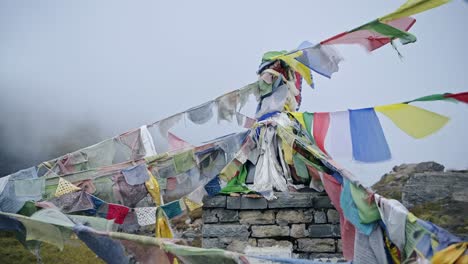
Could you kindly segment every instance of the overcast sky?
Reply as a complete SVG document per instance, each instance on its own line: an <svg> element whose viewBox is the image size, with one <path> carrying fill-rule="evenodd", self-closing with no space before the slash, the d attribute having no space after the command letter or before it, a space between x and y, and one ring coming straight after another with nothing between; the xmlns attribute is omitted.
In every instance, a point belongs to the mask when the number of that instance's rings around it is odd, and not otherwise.
<svg viewBox="0 0 468 264"><path fill-rule="evenodd" d="M273 0L237 1L39 1L4 0L0 2L0 105L3 136L8 138L7 146L1 146L26 157L38 157L55 142L43 140L49 135L62 135L68 133L78 124L99 124L99 137L106 138L197 105L256 80L256 70L263 53L270 50L294 49L304 40L317 42L368 22L393 11L405 1L360 0L352 1L279 1ZM389 44L369 55L359 46L336 46L345 60L341 63L340 71L328 79L315 74L316 89L304 87L301 111L334 111L399 102L434 93L467 91L468 48L468 3L456 0L446 5L414 16L417 20L411 31L419 39L416 43L398 47L405 59L401 60ZM468 105L438 102L419 104L425 108L450 116L452 121L439 132L425 139L415 140L406 135L385 118L381 119L393 156L391 161L374 164L364 164L344 159L338 159L367 184L371 184L396 164L434 160L454 169L468 168L468 142L465 138L468 131Z"/></svg>

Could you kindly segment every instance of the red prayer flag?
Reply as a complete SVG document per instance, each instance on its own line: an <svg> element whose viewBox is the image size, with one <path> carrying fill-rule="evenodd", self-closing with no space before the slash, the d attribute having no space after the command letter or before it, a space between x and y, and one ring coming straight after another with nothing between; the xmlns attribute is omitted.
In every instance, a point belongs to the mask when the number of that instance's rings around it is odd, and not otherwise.
<svg viewBox="0 0 468 264"><path fill-rule="evenodd" d="M324 146L325 146L325 140L328 130L330 121L330 117L329 113L314 113L313 130L313 135L316 143L319 148L325 153L327 153Z"/></svg>
<svg viewBox="0 0 468 264"><path fill-rule="evenodd" d="M182 149L186 148L190 148L192 147L191 144L178 137L172 133L170 132L168 132L169 151L173 151Z"/></svg>
<svg viewBox="0 0 468 264"><path fill-rule="evenodd" d="M358 31L346 32L342 33L321 42L322 45L345 44L359 44L363 46L370 52L383 46L391 42L391 38L380 34L374 31L368 30L356 30ZM408 31L413 25L417 21L413 18L409 17L404 17L399 19L393 20L385 23L395 28L399 29L403 31Z"/></svg>
<svg viewBox="0 0 468 264"><path fill-rule="evenodd" d="M114 219L114 222L118 224L123 224L124 220L127 215L129 211L129 209L128 207L117 204L108 203L108 210L106 218L107 219L109 220Z"/></svg>
<svg viewBox="0 0 468 264"><path fill-rule="evenodd" d="M461 101L465 103L468 103L468 92L462 92L464 93L450 94L445 94L444 96L448 98L453 98L459 101Z"/></svg>

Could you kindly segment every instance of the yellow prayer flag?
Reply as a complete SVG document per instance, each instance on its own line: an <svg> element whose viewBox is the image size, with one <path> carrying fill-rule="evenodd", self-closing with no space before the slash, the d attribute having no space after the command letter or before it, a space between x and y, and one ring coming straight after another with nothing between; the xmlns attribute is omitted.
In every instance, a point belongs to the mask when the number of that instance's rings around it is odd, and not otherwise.
<svg viewBox="0 0 468 264"><path fill-rule="evenodd" d="M162 208L158 206L156 214L156 229L155 234L156 238L173 238L173 234L171 228L170 228L168 220Z"/></svg>
<svg viewBox="0 0 468 264"><path fill-rule="evenodd" d="M186 197L184 197L183 200L184 201L186 206L189 210L189 211L193 211L197 209L202 207L203 205L204 204L199 204L193 201Z"/></svg>
<svg viewBox="0 0 468 264"><path fill-rule="evenodd" d="M300 74L309 85L313 84L312 83L312 77L310 71L310 69L305 65L294 59L296 58L302 54L302 50L294 53L280 56L277 58L283 61Z"/></svg>
<svg viewBox="0 0 468 264"><path fill-rule="evenodd" d="M299 121L299 122L303 127L306 131L307 129L307 128L304 121L303 114L302 112L290 112L291 115L294 116L295 119Z"/></svg>
<svg viewBox="0 0 468 264"><path fill-rule="evenodd" d="M70 182L60 177L59 180L57 188L55 192L55 196L58 197L68 193L75 192L80 190L82 189L74 185Z"/></svg>
<svg viewBox="0 0 468 264"><path fill-rule="evenodd" d="M376 106L375 110L385 115L389 118L402 130L413 138L423 138L437 131L441 128L448 122L449 118L445 116L408 104L392 104L394 105Z"/></svg>
<svg viewBox="0 0 468 264"><path fill-rule="evenodd" d="M146 188L148 192L151 196L156 205L161 205L161 197L159 184L157 180L151 172L152 171L148 170L149 178L145 183Z"/></svg>
<svg viewBox="0 0 468 264"><path fill-rule="evenodd" d="M404 17L406 17L425 11L447 3L451 0L408 0L395 11L378 19L382 22L386 22Z"/></svg>

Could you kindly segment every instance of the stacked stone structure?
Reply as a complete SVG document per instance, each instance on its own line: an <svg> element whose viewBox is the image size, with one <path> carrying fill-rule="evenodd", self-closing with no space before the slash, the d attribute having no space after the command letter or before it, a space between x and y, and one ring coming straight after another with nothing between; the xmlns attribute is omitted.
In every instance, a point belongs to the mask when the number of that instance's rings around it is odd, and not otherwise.
<svg viewBox="0 0 468 264"><path fill-rule="evenodd" d="M268 202L265 198L253 199L255 198L221 196L207 197L204 201L203 215L202 244L204 248L221 248L236 251L242 251L245 246L262 247L278 246L291 248L293 256L301 258L342 257L339 220L339 215L325 193L309 192L301 193L276 193L277 199Z"/></svg>

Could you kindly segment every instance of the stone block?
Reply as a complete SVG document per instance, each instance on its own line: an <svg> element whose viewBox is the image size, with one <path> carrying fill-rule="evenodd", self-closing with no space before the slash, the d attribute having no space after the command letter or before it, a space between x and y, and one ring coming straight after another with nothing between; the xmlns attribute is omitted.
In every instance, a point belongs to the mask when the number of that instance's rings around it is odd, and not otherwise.
<svg viewBox="0 0 468 264"><path fill-rule="evenodd" d="M304 211L305 223L312 223L315 210L313 209L305 209Z"/></svg>
<svg viewBox="0 0 468 264"><path fill-rule="evenodd" d="M229 251L241 253L243 253L247 244L245 241L234 240L228 245L227 245L226 249Z"/></svg>
<svg viewBox="0 0 468 264"><path fill-rule="evenodd" d="M291 193L293 192L287 193L279 192L274 194L278 199L268 201L268 208L309 208L313 207L314 203L314 198L318 196L316 193Z"/></svg>
<svg viewBox="0 0 468 264"><path fill-rule="evenodd" d="M333 209L334 207L331 202L331 201L328 196L318 196L316 197L315 197L313 202L314 204L314 208L319 209Z"/></svg>
<svg viewBox="0 0 468 264"><path fill-rule="evenodd" d="M217 238L204 238L202 241L202 247L205 248L222 248L222 249L226 248L226 245L223 243Z"/></svg>
<svg viewBox="0 0 468 264"><path fill-rule="evenodd" d="M308 229L310 238L311 237L317 238L332 237L340 237L340 229L339 225L334 225L328 224L314 225L316 224L312 225L309 225Z"/></svg>
<svg viewBox="0 0 468 264"><path fill-rule="evenodd" d="M337 241L337 252L342 253L343 252L342 249L342 241L343 240L339 239Z"/></svg>
<svg viewBox="0 0 468 264"><path fill-rule="evenodd" d="M255 226L255 225L251 227L252 233L252 237L260 238L269 237L280 237L289 236L289 231L290 231L288 226L267 225L259 226Z"/></svg>
<svg viewBox="0 0 468 264"><path fill-rule="evenodd" d="M294 253L292 254L292 258L299 259L309 259L310 253L305 253L301 252L303 253Z"/></svg>
<svg viewBox="0 0 468 264"><path fill-rule="evenodd" d="M338 211L334 209L330 209L327 211L327 215L328 223L337 224L340 222L340 217Z"/></svg>
<svg viewBox="0 0 468 264"><path fill-rule="evenodd" d="M203 207L206 208L222 208L226 207L226 196L221 196L221 195L219 196L211 196L213 197L205 196L203 199Z"/></svg>
<svg viewBox="0 0 468 264"><path fill-rule="evenodd" d="M217 210L216 214L219 220L219 222L224 222L222 223L229 222L235 222L239 221L239 218L238 211L234 210L227 210L223 209L219 208L221 209L214 209Z"/></svg>
<svg viewBox="0 0 468 264"><path fill-rule="evenodd" d="M229 237L242 238L246 238L251 234L248 230L247 226L243 225L227 224L205 224L202 229L202 233L203 237Z"/></svg>
<svg viewBox="0 0 468 264"><path fill-rule="evenodd" d="M335 240L330 238L322 239L301 238L297 240L297 250L301 252L328 253L334 253L335 251Z"/></svg>
<svg viewBox="0 0 468 264"><path fill-rule="evenodd" d="M257 239L253 238L249 238L248 240L248 244L253 247L256 247L257 245Z"/></svg>
<svg viewBox="0 0 468 264"><path fill-rule="evenodd" d="M227 245L231 244L232 242L237 240L238 241L243 241L244 243L248 243L247 242L249 238L244 236L242 237L220 237L219 240L223 243Z"/></svg>
<svg viewBox="0 0 468 264"><path fill-rule="evenodd" d="M226 208L229 209L240 209L241 207L241 198L239 197L234 197L228 196L226 200Z"/></svg>
<svg viewBox="0 0 468 264"><path fill-rule="evenodd" d="M280 225L286 225L296 223L309 223L309 218L305 216L303 210L279 210L276 216L276 222Z"/></svg>
<svg viewBox="0 0 468 264"><path fill-rule="evenodd" d="M270 247L275 246L284 247L288 247L292 248L293 246L293 245L290 241L286 240L265 239L264 239L258 239L257 242L258 247Z"/></svg>
<svg viewBox="0 0 468 264"><path fill-rule="evenodd" d="M343 255L339 253L311 253L309 257L310 260L325 262L330 263L345 263L343 262L349 263L343 257Z"/></svg>
<svg viewBox="0 0 468 264"><path fill-rule="evenodd" d="M241 197L240 202L241 209L254 209L256 210L265 209L268 207L267 202L267 200L263 198L255 198Z"/></svg>
<svg viewBox="0 0 468 264"><path fill-rule="evenodd" d="M274 211L270 210L266 210L268 211L240 211L239 214L239 220L241 224L245 224L249 225L256 224L274 224L275 222L275 215Z"/></svg>
<svg viewBox="0 0 468 264"><path fill-rule="evenodd" d="M294 238L299 238L308 237L309 235L309 233L305 226L305 224L292 224L291 227L290 232L290 236Z"/></svg>
<svg viewBox="0 0 468 264"><path fill-rule="evenodd" d="M325 212L321 211L316 211L314 214L314 223L319 224L323 224L327 223L327 220Z"/></svg>
<svg viewBox="0 0 468 264"><path fill-rule="evenodd" d="M210 223L216 223L218 222L218 218L216 214L216 209L204 209L203 212L203 216L202 214L203 221L205 224Z"/></svg>

